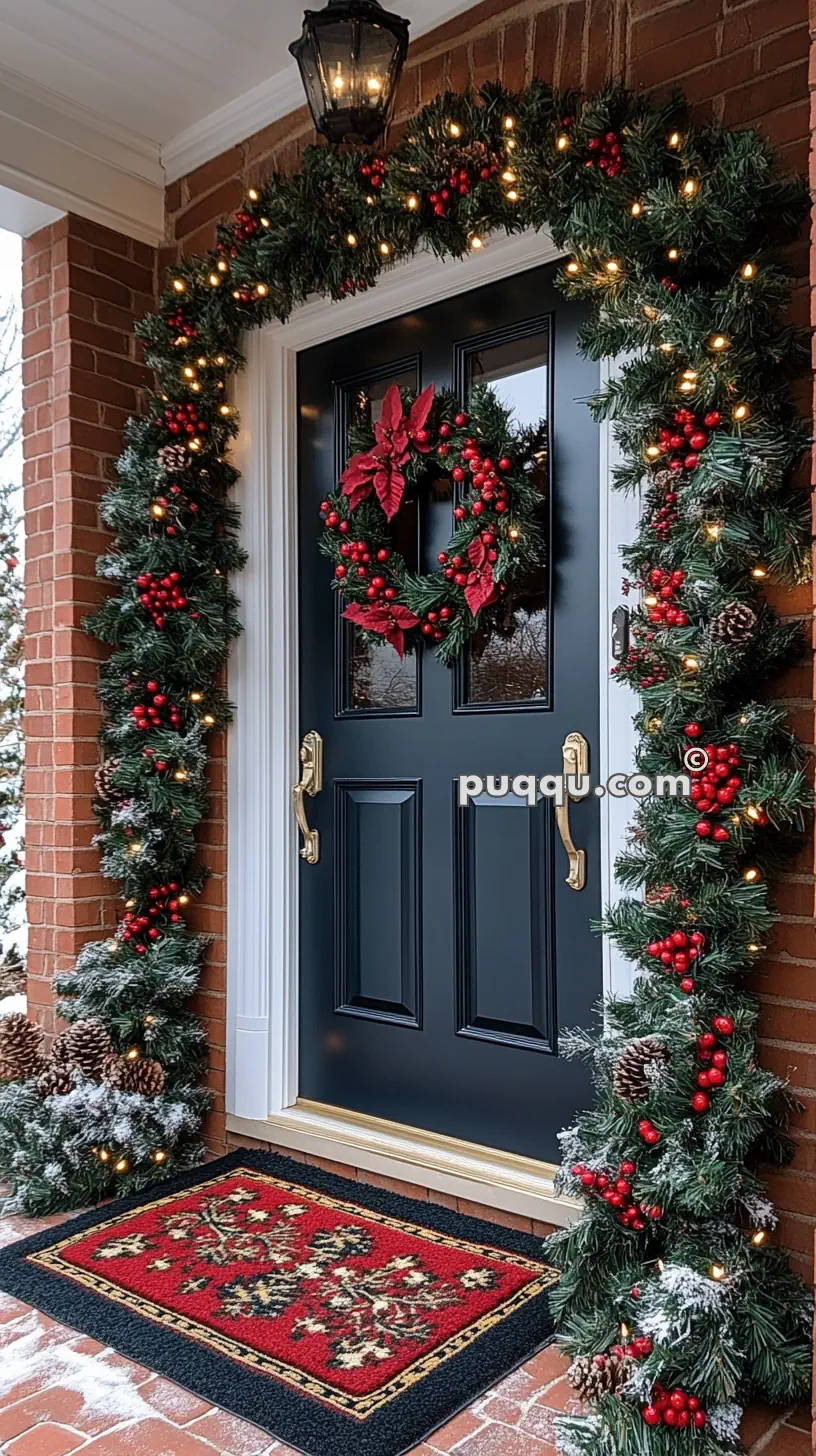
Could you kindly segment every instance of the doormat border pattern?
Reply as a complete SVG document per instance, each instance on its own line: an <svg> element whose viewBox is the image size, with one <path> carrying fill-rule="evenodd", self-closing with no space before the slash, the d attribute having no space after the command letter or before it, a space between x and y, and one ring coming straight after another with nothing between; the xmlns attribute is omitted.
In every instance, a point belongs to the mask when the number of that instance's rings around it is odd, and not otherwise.
<svg viewBox="0 0 816 1456"><path fill-rule="evenodd" d="M277 1154L240 1150L143 1192L87 1212L0 1250L0 1288L65 1324L86 1333L311 1456L401 1456L552 1339L553 1325L547 1292L560 1276L543 1258L540 1238L339 1176ZM139 1296L74 1268L69 1276L60 1265L60 1251L83 1235L138 1212L150 1210L175 1194L204 1187L230 1172L264 1173L305 1192L357 1206L389 1227L412 1226L434 1242L485 1246L514 1255L542 1269L535 1293L500 1306L394 1378L392 1393L358 1411L328 1398L330 1391L308 1390L309 1376L293 1383L272 1368L275 1363L212 1331L212 1339L185 1327L186 1321L168 1310L160 1323Z"/></svg>

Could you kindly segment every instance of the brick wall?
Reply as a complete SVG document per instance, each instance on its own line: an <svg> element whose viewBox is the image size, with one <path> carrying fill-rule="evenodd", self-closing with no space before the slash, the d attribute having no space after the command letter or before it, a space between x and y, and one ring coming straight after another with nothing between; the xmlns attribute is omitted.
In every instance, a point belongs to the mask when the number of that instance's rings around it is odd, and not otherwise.
<svg viewBox="0 0 816 1456"><path fill-rule="evenodd" d="M100 715L95 693L100 647L83 633L80 621L98 600L102 587L95 579L94 561L109 539L98 520L98 504L111 458L120 452L124 421L137 407L148 376L137 357L132 323L150 307L154 293L155 250L77 218L65 218L25 240L23 252L24 501L26 542L26 880L29 933L29 1004L48 1031L53 1030L50 977L55 970L70 968L79 946L114 923L109 884L99 875L98 856L90 841L96 825L91 809Z"/></svg>
<svg viewBox="0 0 816 1456"><path fill-rule="evenodd" d="M809 0L672 0L487 0L413 44L400 89L394 136L403 118L446 86L457 89L496 77L517 88L536 75L560 85L596 89L611 72L638 86L684 88L698 119L717 119L729 125L756 125L776 144L787 167L806 169L810 136L808 85ZM30 571L36 617L32 638L30 748L37 777L30 789L33 809L29 864L34 930L34 1000L47 1003L46 967L70 958L76 942L102 923L104 909L94 856L86 853L91 830L89 800L95 709L89 688L95 657L93 643L63 639L57 648L65 671L65 719L57 717L49 686L50 636L55 627L54 586L59 575L76 575L76 590L64 609L74 625L95 589L90 580L97 539L94 508L107 455L116 449L104 432L115 428L111 412L90 431L95 445L82 444L86 458L65 475L52 474L50 426L37 424L33 410L50 402L45 394L28 398L29 421L37 439L26 465L36 484L35 456L42 465L43 497L31 496ZM793 1168L771 1178L772 1190L783 1215L783 1236L803 1264L810 1259L816 1206L816 942L814 938L814 856L810 842L781 886L779 901L783 919L755 987L763 998L762 1054L765 1065L790 1076L806 1107L797 1124L797 1152ZM167 188L168 241L159 262L212 246L216 222L236 208L252 183L270 170L292 171L313 135L302 107ZM208 1023L216 1104L208 1129L214 1151L225 1147L223 1100L225 981L223 960L225 837L223 744L212 743L213 812L202 836L204 857L216 870L195 923L217 937L196 1007ZM802 739L813 743L813 684L810 663L787 675L775 690L786 701ZM61 565L49 532L57 479L67 484L73 505L89 512L72 524L71 543ZM57 860L50 840L54 833L77 847L69 860L74 869L67 906L55 907ZM816 277L804 241L789 253L799 284L793 309L800 324L808 321L807 279ZM33 293L26 320L38 336L30 357L42 356L42 379L49 377L50 322L35 322ZM813 613L811 591L772 594L778 610L807 620ZM57 797L57 768L37 757L61 746L72 762ZM49 273L34 266L53 242L30 242L26 260L31 283ZM96 297L89 283L74 317L95 319ZM129 256L121 238L106 255L149 266L143 250ZM122 337L108 363L128 358ZM800 394L803 410L811 410L809 380ZM80 422L74 389L66 416ZM86 243L87 225L70 223ZM79 338L70 323L61 338ZM71 920L62 930L56 921L62 914ZM121 304L123 330L129 305Z"/></svg>

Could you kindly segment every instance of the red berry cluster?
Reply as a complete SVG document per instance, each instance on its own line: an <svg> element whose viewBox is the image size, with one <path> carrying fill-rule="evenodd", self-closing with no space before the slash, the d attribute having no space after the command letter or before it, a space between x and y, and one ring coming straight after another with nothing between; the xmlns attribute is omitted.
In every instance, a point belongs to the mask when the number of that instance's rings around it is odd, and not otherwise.
<svg viewBox="0 0 816 1456"><path fill-rule="evenodd" d="M689 933L677 928L663 939L650 942L647 947L647 953L650 957L659 959L666 972L670 974L674 972L681 976L680 989L690 995L694 989L694 980L688 973L705 946L705 937L699 930Z"/></svg>
<svg viewBox="0 0 816 1456"><path fill-rule="evenodd" d="M237 245L247 241L256 234L260 226L258 219L251 214L246 208L241 208L235 213L231 231L232 242L231 255L236 257ZM221 251L225 251L225 247L222 245Z"/></svg>
<svg viewBox="0 0 816 1456"><path fill-rule="evenodd" d="M679 569L671 572L655 568L649 572L648 579L649 589L645 598L650 623L665 626L685 626L689 623L687 614L676 605L676 593L683 585L686 579L685 572Z"/></svg>
<svg viewBox="0 0 816 1456"><path fill-rule="evenodd" d="M179 306L168 317L166 321L168 329L177 335L182 335L188 338L193 338L197 336L197 329L185 319L183 309Z"/></svg>
<svg viewBox="0 0 816 1456"><path fill-rule="evenodd" d="M466 559L458 554L451 556L446 552L440 552L437 558L438 562L444 569L444 574L447 579L453 581L458 587L464 587L467 583L470 566ZM497 559L498 554L495 548L496 536L494 527L487 527L479 533L481 540L488 547L487 559L492 565Z"/></svg>
<svg viewBox="0 0 816 1456"><path fill-rule="evenodd" d="M633 1202L630 1179L637 1169L635 1163L630 1160L620 1162L618 1176L611 1173L593 1171L580 1163L574 1164L571 1169L572 1175L579 1179L585 1194L594 1193L616 1210L617 1222L640 1233L646 1226L646 1219L659 1220L664 1215L661 1206Z"/></svg>
<svg viewBox="0 0 816 1456"><path fill-rule="evenodd" d="M349 296L353 296L359 292L367 291L369 285L367 281L363 279L354 280L348 279L336 287L335 296L339 299Z"/></svg>
<svg viewBox="0 0 816 1456"><path fill-rule="evenodd" d="M482 514L487 506L491 506L498 514L504 514L508 508L507 498L508 490L499 473L508 473L512 468L512 461L503 455L496 463L491 458L482 455L477 441L469 436L463 443L459 464L455 465L451 472L452 479L458 483L463 482L470 471L473 486L479 493L479 497L471 502L457 505L453 514L457 521L461 521L471 514L475 516ZM456 416L456 422L465 416Z"/></svg>
<svg viewBox="0 0 816 1456"><path fill-rule="evenodd" d="M659 540L664 542L668 540L672 529L678 518L678 513L676 507L678 496L676 490L665 490L655 503L655 508L650 518L649 525Z"/></svg>
<svg viewBox="0 0 816 1456"><path fill-rule="evenodd" d="M455 616L453 609L445 606L436 611L429 611L422 625L422 632L425 636L430 637L435 641L441 641L448 631Z"/></svg>
<svg viewBox="0 0 816 1456"><path fill-rule="evenodd" d="M637 1359L644 1358L653 1352L653 1341L647 1336L637 1336L624 1345L616 1344L610 1347L609 1354L619 1357L628 1356Z"/></svg>
<svg viewBox="0 0 816 1456"><path fill-rule="evenodd" d="M711 1021L712 1030L701 1033L697 1040L697 1058L700 1068L696 1077L698 1090L691 1097L691 1105L694 1111L700 1113L708 1111L710 1107L709 1090L721 1087L725 1084L728 1061L727 1052L716 1045L717 1035L724 1037L732 1035L734 1027L733 1019L728 1016L717 1016Z"/></svg>
<svg viewBox="0 0 816 1456"><path fill-rule="evenodd" d="M709 821L733 803L735 796L742 784L742 777L735 771L742 766L738 744L732 743L724 746L707 745L704 750L707 758L707 766L691 772L691 798L699 814L703 816L695 825L697 835L702 838L710 837L717 842L726 842L730 837L730 831L723 825L713 826ZM696 736L688 733L688 727L699 728L697 724L687 725L687 736Z"/></svg>
<svg viewBox="0 0 816 1456"><path fill-rule="evenodd" d="M185 610L189 601L180 586L180 573L173 571L159 580L150 573L142 573L136 580L136 584L139 589L139 602L150 614L156 627L162 630L167 612ZM194 618L198 614L190 613Z"/></svg>
<svg viewBox="0 0 816 1456"><path fill-rule="evenodd" d="M198 417L195 403L169 405L164 412L164 420L170 434L174 435L185 434L191 437L207 433L208 427L207 422Z"/></svg>
<svg viewBox="0 0 816 1456"><path fill-rule="evenodd" d="M638 1128L640 1137L648 1144L652 1146L656 1145L660 1140L661 1133L654 1126L649 1119L644 1118L640 1120Z"/></svg>
<svg viewBox="0 0 816 1456"><path fill-rule="evenodd" d="M388 171L386 162L382 158L376 157L362 163L359 170L361 178L363 178L368 189L378 191L382 186Z"/></svg>
<svg viewBox="0 0 816 1456"><path fill-rule="evenodd" d="M150 904L146 913L127 910L122 920L121 937L123 942L133 942L135 951L144 955L147 950L147 942L157 942L161 937L161 930L154 922L161 916L167 916L172 924L183 923L183 917L179 910L180 902L178 898L179 886L176 882L171 882L150 889L148 893Z"/></svg>
<svg viewBox="0 0 816 1456"><path fill-rule="evenodd" d="M642 1408L642 1416L645 1423L650 1426L657 1426L661 1424L680 1429L702 1429L706 1426L707 1418L698 1398L677 1388L667 1393L658 1383L654 1385L651 1403Z"/></svg>
<svg viewBox="0 0 816 1456"><path fill-rule="evenodd" d="M692 410L679 408L673 413L673 427L660 427L659 440L662 450L668 457L668 468L673 471L693 471L699 463L699 453L709 444L711 432L722 423L719 411L710 411L699 421Z"/></svg>
<svg viewBox="0 0 816 1456"><path fill-rule="evenodd" d="M646 689L665 681L668 674L668 668L648 648L631 647L624 659L610 670L610 675L615 676L625 673L627 677L634 678L642 689Z"/></svg>
<svg viewBox="0 0 816 1456"><path fill-rule="evenodd" d="M591 169L596 167L610 179L615 177L626 171L625 161L623 156L621 138L617 133L610 131L603 137L593 137L587 142L588 149L593 155L584 162L584 168Z"/></svg>
<svg viewBox="0 0 816 1456"><path fill-rule="evenodd" d="M154 680L150 680L145 685L147 693L152 694L150 703L137 703L130 711L130 715L135 721L136 727L143 731L168 725L177 730L181 729L181 716L179 708L168 701L167 695L160 691L158 683Z"/></svg>
<svg viewBox="0 0 816 1456"><path fill-rule="evenodd" d="M439 458L444 458L449 455L453 447L451 440L455 429L465 429L469 422L469 415L461 411L456 414L453 424L444 420L439 427L439 442L436 448L436 453ZM464 474L459 478L464 478Z"/></svg>
<svg viewBox="0 0 816 1456"><path fill-rule="evenodd" d="M438 187L428 195L435 216L446 217L452 203L459 197L466 196L477 183L491 181L498 173L500 164L495 154L489 152L484 143L477 142L468 148L453 150L449 153L447 169Z"/></svg>

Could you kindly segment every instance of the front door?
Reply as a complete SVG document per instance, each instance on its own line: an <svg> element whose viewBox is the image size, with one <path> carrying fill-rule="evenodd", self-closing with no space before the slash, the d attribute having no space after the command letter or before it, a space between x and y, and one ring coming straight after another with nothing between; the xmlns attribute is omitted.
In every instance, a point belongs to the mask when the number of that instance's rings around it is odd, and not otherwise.
<svg viewBox="0 0 816 1456"><path fill-rule="evenodd" d="M558 1161L557 1132L589 1098L586 1068L558 1055L562 1030L590 1022L601 991L601 948L589 925L600 909L599 799L587 797L569 809L573 839L587 854L586 887L573 891L551 801L484 795L459 808L455 786L459 775L560 773L564 738L576 729L590 742L590 767L599 764L599 439L585 402L598 386L598 366L579 357L576 336L589 311L553 289L553 269L545 266L305 351L298 358L300 731L318 730L324 741L324 790L306 803L322 849L318 865L303 865L300 884L300 1097L549 1161ZM489 383L523 423L549 421L550 552L547 566L517 609L514 628L479 639L454 670L440 665L429 648L400 658L385 641L370 648L340 616L328 561L318 552L320 500L335 487L347 455L347 432L356 410L375 418L385 391L394 380L416 392L431 382L466 396L474 383ZM431 571L453 528L450 489L436 482L401 526L400 550Z"/></svg>

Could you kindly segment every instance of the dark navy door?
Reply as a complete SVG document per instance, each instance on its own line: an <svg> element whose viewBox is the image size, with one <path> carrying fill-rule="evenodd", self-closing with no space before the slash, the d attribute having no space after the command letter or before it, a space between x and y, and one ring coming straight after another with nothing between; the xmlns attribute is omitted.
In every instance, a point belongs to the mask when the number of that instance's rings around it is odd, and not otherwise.
<svg viewBox="0 0 816 1456"><path fill-rule="evenodd" d="M587 1070L558 1056L562 1029L591 1022L601 990L601 949L589 923L600 912L599 799L588 797L569 810L573 839L587 854L587 885L578 893L565 884L569 867L550 802L484 796L459 809L454 788L459 774L560 773L564 737L575 730L586 737L597 773L599 723L599 437L584 400L598 387L598 366L578 357L576 336L587 310L554 291L552 269L542 267L305 351L299 358L299 500L300 732L317 730L325 742L322 794L307 801L310 823L320 831L321 860L300 870L300 1097L551 1161L558 1159L557 1132L588 1099ZM330 582L331 567L318 550L320 500L334 488L346 454L346 432L356 410L375 418L384 392L394 380L417 391L431 382L466 395L475 382L491 383L523 424L547 417L551 437L546 470L551 512L550 559L510 624L474 643L466 661L451 671L424 649L401 660L386 642L370 648L342 621ZM433 488L403 524L400 550L431 571L452 530L448 483Z"/></svg>

